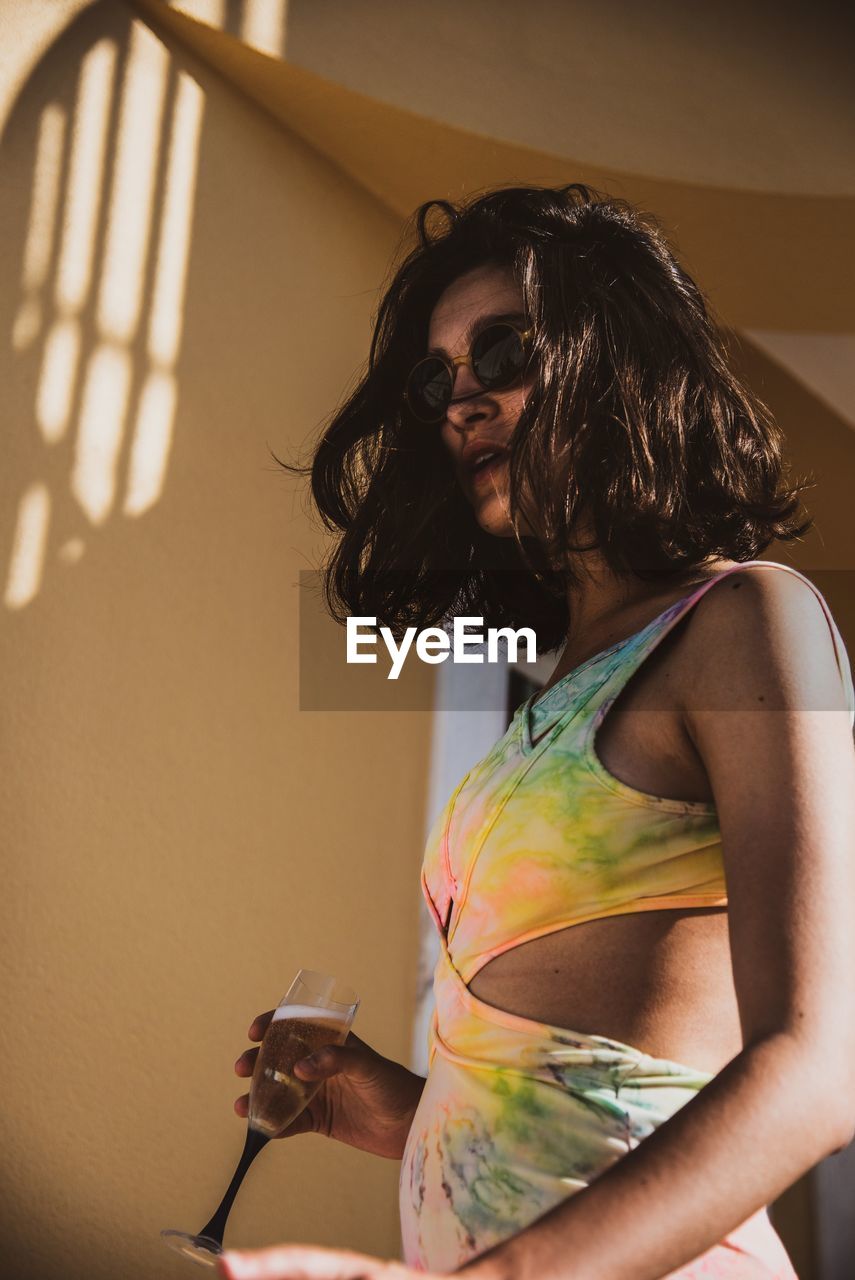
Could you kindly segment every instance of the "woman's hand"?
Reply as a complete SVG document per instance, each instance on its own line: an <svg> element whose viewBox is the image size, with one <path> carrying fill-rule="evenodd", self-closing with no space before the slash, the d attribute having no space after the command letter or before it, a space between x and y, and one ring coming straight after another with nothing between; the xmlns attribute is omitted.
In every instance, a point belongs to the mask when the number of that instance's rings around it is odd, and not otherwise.
<svg viewBox="0 0 855 1280"><path fill-rule="evenodd" d="M384 1057L350 1031L344 1044L328 1046L311 1056L318 1061L312 1067L305 1058L295 1064L294 1073L303 1081L321 1081L321 1087L301 1114L278 1137L287 1137L306 1132L320 1133L372 1154L400 1159L426 1079ZM245 1050L235 1064L236 1075L251 1077L259 1049ZM272 1017L272 1010L255 1018L248 1032L250 1040L260 1041ZM249 1094L244 1094L235 1101L234 1108L239 1117L247 1117Z"/></svg>
<svg viewBox="0 0 855 1280"><path fill-rule="evenodd" d="M356 1252L308 1245L287 1245L252 1251L227 1251L217 1258L217 1266L221 1275L231 1280L441 1280L436 1274L416 1270L398 1262L386 1261Z"/></svg>

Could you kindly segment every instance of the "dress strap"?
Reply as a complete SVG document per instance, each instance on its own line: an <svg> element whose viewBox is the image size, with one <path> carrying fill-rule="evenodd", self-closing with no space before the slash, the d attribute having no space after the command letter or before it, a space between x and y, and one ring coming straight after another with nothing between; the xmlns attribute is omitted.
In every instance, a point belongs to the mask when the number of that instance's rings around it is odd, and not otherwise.
<svg viewBox="0 0 855 1280"><path fill-rule="evenodd" d="M792 566L768 560L751 560L732 566L704 582L688 595L675 603L654 619L621 650L620 656L623 660L617 662L602 686L590 712L599 724L609 707L637 669L672 629L710 589L723 579L746 569L784 570L798 577L810 587L819 602L828 625L837 666L842 681L851 720L855 727L855 691L849 659L843 639L823 595L811 580Z"/></svg>

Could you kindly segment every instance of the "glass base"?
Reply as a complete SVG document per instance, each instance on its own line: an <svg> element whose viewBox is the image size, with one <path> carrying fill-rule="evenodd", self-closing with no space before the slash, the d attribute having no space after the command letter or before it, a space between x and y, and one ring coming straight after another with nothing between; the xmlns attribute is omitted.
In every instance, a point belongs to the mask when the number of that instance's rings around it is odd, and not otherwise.
<svg viewBox="0 0 855 1280"><path fill-rule="evenodd" d="M163 1229L160 1234L163 1240L172 1248L203 1266L215 1267L216 1257L224 1252L223 1246L216 1241L201 1235L197 1235L172 1229Z"/></svg>

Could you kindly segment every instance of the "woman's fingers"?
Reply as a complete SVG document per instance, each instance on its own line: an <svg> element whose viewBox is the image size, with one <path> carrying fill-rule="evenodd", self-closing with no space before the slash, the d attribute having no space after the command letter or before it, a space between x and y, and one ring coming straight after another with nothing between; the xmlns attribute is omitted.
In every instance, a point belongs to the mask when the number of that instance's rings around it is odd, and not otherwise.
<svg viewBox="0 0 855 1280"><path fill-rule="evenodd" d="M249 1028L247 1033L250 1040L260 1041L262 1038L271 1020L275 1010L270 1010L260 1015L256 1016Z"/></svg>
<svg viewBox="0 0 855 1280"><path fill-rule="evenodd" d="M254 1047L246 1050L239 1056L234 1065L235 1073L240 1077L248 1078L252 1076L259 1051L259 1047ZM250 1040L261 1041L273 1016L274 1010L270 1010L255 1017L248 1030L247 1035ZM234 1101L234 1111L240 1118L247 1118L249 1107L249 1094L243 1094Z"/></svg>
<svg viewBox="0 0 855 1280"><path fill-rule="evenodd" d="M228 1251L218 1257L216 1263L220 1275L232 1280L378 1280L382 1277L397 1275L403 1280L417 1280L416 1272L404 1266L399 1268L378 1258L352 1251L300 1245L296 1246L281 1246L253 1251Z"/></svg>
<svg viewBox="0 0 855 1280"><path fill-rule="evenodd" d="M241 1077L248 1077L252 1075L257 1057L260 1049L257 1047L244 1051L235 1062L234 1069L236 1074Z"/></svg>
<svg viewBox="0 0 855 1280"><path fill-rule="evenodd" d="M294 1136L301 1133L314 1131L314 1126L308 1110L304 1110L287 1128L273 1137ZM243 1094L234 1101L234 1110L237 1116L243 1119L248 1118L249 1108L249 1094Z"/></svg>
<svg viewBox="0 0 855 1280"><path fill-rule="evenodd" d="M253 1073L255 1064L259 1051L258 1046L246 1050L239 1056L234 1065L235 1073L240 1077L250 1077ZM257 1041L261 1041L272 1018L274 1010L270 1010L255 1017L248 1030L248 1038ZM247 1112L238 1110L238 1105L245 1099L238 1099L234 1107L241 1116Z"/></svg>

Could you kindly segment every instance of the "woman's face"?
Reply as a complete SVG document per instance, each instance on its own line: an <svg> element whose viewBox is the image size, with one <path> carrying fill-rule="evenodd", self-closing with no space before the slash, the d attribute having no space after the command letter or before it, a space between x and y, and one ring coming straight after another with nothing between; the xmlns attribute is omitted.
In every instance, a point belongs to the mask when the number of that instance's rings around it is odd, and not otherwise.
<svg viewBox="0 0 855 1280"><path fill-rule="evenodd" d="M509 515L509 471L507 458L502 456L485 469L473 471L471 458L464 459L464 450L476 442L506 450L535 378L530 373L525 381L506 389L488 391L482 388L469 367L457 365L451 403L438 429L452 460L458 480L483 531L499 536L513 536ZM459 277L442 293L431 315L428 337L429 353L441 353L451 358L468 354L478 331L500 317L526 328L526 315L522 292L509 268L492 265L476 268ZM523 535L531 533L524 520L519 530Z"/></svg>

